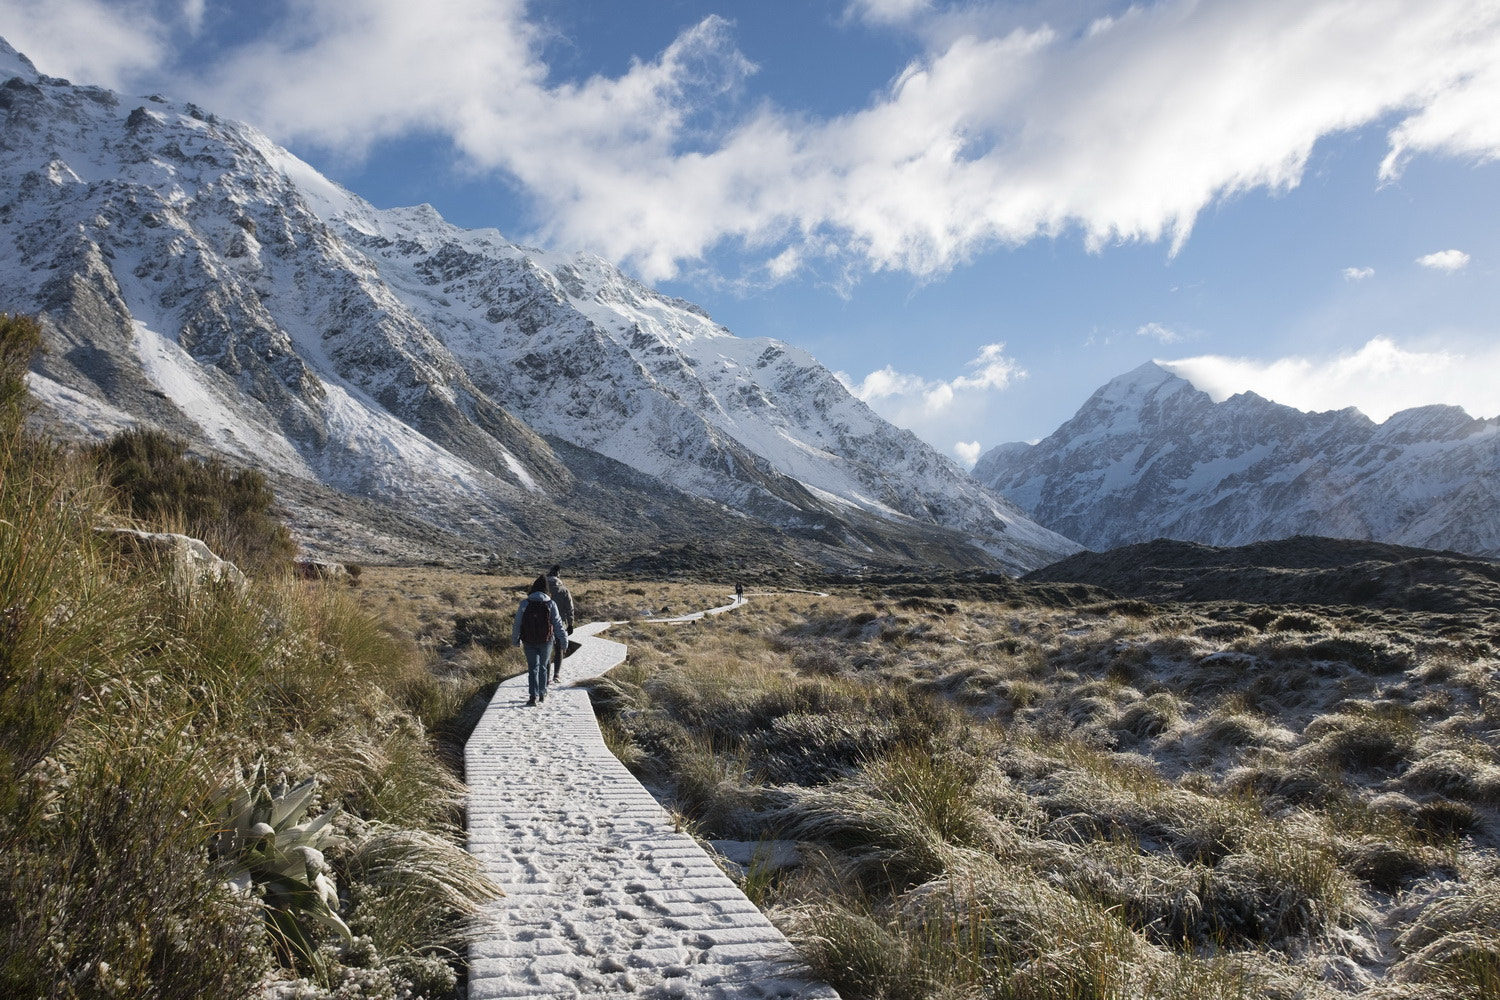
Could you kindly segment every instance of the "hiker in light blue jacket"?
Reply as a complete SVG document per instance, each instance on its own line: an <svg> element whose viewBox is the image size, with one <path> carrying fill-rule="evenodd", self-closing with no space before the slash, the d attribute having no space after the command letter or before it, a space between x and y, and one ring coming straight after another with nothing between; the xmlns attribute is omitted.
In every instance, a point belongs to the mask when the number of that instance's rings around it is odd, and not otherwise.
<svg viewBox="0 0 1500 1000"><path fill-rule="evenodd" d="M541 576L532 584L532 592L520 603L513 623L512 644L523 647L528 667L529 699L526 705L533 706L545 701L554 648L566 650L568 635L557 607L550 594L550 589L546 576Z"/></svg>

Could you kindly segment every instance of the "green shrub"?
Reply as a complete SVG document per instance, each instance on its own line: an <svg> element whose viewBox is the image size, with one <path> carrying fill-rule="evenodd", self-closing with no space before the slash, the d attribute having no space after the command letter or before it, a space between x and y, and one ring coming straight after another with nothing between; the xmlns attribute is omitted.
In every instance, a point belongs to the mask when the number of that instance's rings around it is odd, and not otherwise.
<svg viewBox="0 0 1500 1000"><path fill-rule="evenodd" d="M272 513L274 497L263 474L254 469L232 469L220 458L196 459L186 455L187 442L161 431L150 429L130 429L91 449L92 457L128 515L159 530L172 531L199 538L220 555L252 574L286 572L297 549L288 530Z"/></svg>

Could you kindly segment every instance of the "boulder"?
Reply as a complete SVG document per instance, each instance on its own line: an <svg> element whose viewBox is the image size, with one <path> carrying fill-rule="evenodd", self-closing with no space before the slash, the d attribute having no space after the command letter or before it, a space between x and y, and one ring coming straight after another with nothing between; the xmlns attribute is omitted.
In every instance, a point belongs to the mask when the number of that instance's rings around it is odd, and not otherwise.
<svg viewBox="0 0 1500 1000"><path fill-rule="evenodd" d="M343 563L314 560L299 560L294 564L299 578L313 580L332 580L346 583L352 575Z"/></svg>
<svg viewBox="0 0 1500 1000"><path fill-rule="evenodd" d="M100 528L101 532L110 538L124 556L139 560L154 559L169 566L174 586L190 590L206 584L229 583L242 592L248 585L245 575L235 564L219 557L201 540L180 534L142 531L124 528Z"/></svg>

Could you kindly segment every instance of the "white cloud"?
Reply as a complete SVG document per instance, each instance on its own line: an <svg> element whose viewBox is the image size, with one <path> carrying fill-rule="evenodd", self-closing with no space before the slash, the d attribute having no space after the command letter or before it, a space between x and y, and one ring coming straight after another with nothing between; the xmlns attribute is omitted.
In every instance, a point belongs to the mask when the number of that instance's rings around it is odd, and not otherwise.
<svg viewBox="0 0 1500 1000"><path fill-rule="evenodd" d="M845 16L860 19L872 24L899 24L910 20L932 8L931 0L851 0L845 11Z"/></svg>
<svg viewBox="0 0 1500 1000"><path fill-rule="evenodd" d="M1139 327L1136 331L1136 335L1152 338L1164 344L1170 344L1179 342L1185 339L1183 335L1157 322L1150 322Z"/></svg>
<svg viewBox="0 0 1500 1000"><path fill-rule="evenodd" d="M1371 277L1375 274L1374 269L1370 267L1349 267L1342 270L1342 274L1347 280L1356 281L1361 281Z"/></svg>
<svg viewBox="0 0 1500 1000"><path fill-rule="evenodd" d="M1374 338L1355 351L1332 357L1290 357L1267 361L1211 355L1159 362L1218 400L1246 390L1307 412L1354 407L1379 422L1394 413L1415 406L1439 403L1460 406L1473 416L1490 417L1500 413L1493 386L1500 384L1500 345L1481 346L1463 352L1408 350L1385 338Z"/></svg>
<svg viewBox="0 0 1500 1000"><path fill-rule="evenodd" d="M1479 162L1491 161L1500 156L1500 118L1494 111L1500 91L1500 60L1493 57L1468 66L1463 74L1455 76L1450 84L1431 94L1414 113L1408 116L1391 132L1389 153L1381 165L1381 177L1390 180L1399 177L1406 163L1418 152L1433 152L1469 157ZM1482 9L1475 5L1475 26L1483 31L1487 20L1493 17L1493 7ZM1470 41L1486 44L1481 36Z"/></svg>
<svg viewBox="0 0 1500 1000"><path fill-rule="evenodd" d="M962 466L967 469L972 469L983 452L979 441L965 442L960 441L954 444L953 451Z"/></svg>
<svg viewBox="0 0 1500 1000"><path fill-rule="evenodd" d="M930 276L996 246L1077 231L1092 249L1123 240L1186 240L1201 210L1220 199L1257 188L1285 190L1299 183L1312 147L1322 136L1396 116L1384 177L1423 151L1484 158L1500 155L1500 12L1495 0L1166 0L1102 12L1100 3L929 5L918 0L852 0L846 9L863 18L905 23L929 48L866 106L824 119L742 99L755 66L737 49L730 22L711 16L618 76L557 83L544 59L546 36L525 0L364 0L291 0L286 19L223 51L203 77L177 80L178 95L259 124L280 141L306 143L353 156L385 137L424 134L450 138L476 168L506 174L530 198L539 231L523 235L536 242L597 251L656 281L719 248L736 248L774 279L824 259L841 275L892 269ZM168 25L193 20L198 0L156 0L157 6L95 0L0 0L0 23L44 70L111 84L152 64L169 70Z"/></svg>
<svg viewBox="0 0 1500 1000"><path fill-rule="evenodd" d="M182 16L190 34L196 35L202 30L206 9L206 0L182 0Z"/></svg>
<svg viewBox="0 0 1500 1000"><path fill-rule="evenodd" d="M897 371L891 366L872 372L857 382L843 372L837 375L853 394L865 402L881 416L898 426L908 429L930 443L953 440L954 429L972 430L984 426L990 398L1027 375L1013 359L1004 356L1004 344L983 345L966 367L970 372L947 380L927 378ZM954 445L955 453L962 458L972 448L977 459L979 443Z"/></svg>
<svg viewBox="0 0 1500 1000"><path fill-rule="evenodd" d="M1451 249L1425 255L1416 259L1416 263L1427 268L1453 273L1464 269L1470 261L1469 254L1455 249Z"/></svg>
<svg viewBox="0 0 1500 1000"><path fill-rule="evenodd" d="M103 0L0 0L0 33L11 46L29 57L41 73L118 89L139 74L161 65L168 57L166 24L148 8L138 5L128 6Z"/></svg>

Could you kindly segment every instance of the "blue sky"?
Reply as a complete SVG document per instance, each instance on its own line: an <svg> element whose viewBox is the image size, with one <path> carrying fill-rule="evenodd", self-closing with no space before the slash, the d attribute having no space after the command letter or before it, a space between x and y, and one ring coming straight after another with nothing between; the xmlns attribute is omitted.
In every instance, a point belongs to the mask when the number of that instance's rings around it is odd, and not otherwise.
<svg viewBox="0 0 1500 1000"><path fill-rule="evenodd" d="M1493 0L1168 0L1131 4L1094 0L758 0L549 0L269 0L0 0L0 33L47 73L136 93L161 92L252 122L334 179L381 207L427 202L460 226L494 226L519 243L596 251L665 291L698 302L739 336L773 336L807 348L882 413L965 464L992 445L1048 435L1102 383L1148 360L1162 360L1217 397L1248 389L1306 410L1357 406L1378 420L1409 404L1451 402L1480 417L1500 414L1500 6Z"/></svg>

